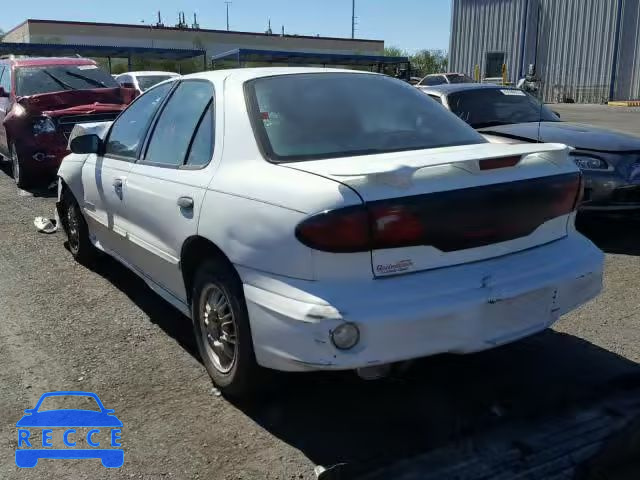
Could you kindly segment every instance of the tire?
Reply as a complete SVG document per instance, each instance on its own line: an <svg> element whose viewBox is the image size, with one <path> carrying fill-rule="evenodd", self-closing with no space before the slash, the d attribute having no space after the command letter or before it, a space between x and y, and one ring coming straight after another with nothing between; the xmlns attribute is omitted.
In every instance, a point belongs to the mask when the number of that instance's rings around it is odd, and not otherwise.
<svg viewBox="0 0 640 480"><path fill-rule="evenodd" d="M60 220L67 235L69 249L75 260L84 265L90 265L97 259L98 252L90 240L89 236L88 227L77 202L70 192L66 190L63 194L61 201L61 205Z"/></svg>
<svg viewBox="0 0 640 480"><path fill-rule="evenodd" d="M225 395L235 397L245 396L259 386L259 380L264 372L256 363L248 315L241 282L235 270L226 260L216 259L207 259L196 272L193 284L191 307L195 338L202 361L214 383ZM207 314L207 304L210 308Z"/></svg>
<svg viewBox="0 0 640 480"><path fill-rule="evenodd" d="M32 182L19 159L16 147L14 143L11 143L9 147L10 160L12 165L12 172L14 180L18 188L22 189L29 188L32 184Z"/></svg>

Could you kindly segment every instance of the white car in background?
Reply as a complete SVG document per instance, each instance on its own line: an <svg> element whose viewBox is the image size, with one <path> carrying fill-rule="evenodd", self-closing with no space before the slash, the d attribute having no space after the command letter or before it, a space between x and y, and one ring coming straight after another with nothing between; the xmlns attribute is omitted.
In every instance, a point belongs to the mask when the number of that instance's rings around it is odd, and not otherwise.
<svg viewBox="0 0 640 480"><path fill-rule="evenodd" d="M192 319L201 357L215 384L228 394L243 394L261 380L260 367L288 371L360 369L363 375L392 363L445 352L466 353L492 348L539 332L601 291L603 253L574 229L574 213L581 191L581 175L562 144L497 145L488 143L469 126L406 83L382 75L344 70L301 68L232 69L194 74L158 85L136 99L101 135L82 135L71 140L72 152L60 166L58 208L74 258L89 262L98 250L107 252L142 277L154 291Z"/></svg>
<svg viewBox="0 0 640 480"><path fill-rule="evenodd" d="M132 72L127 72L114 76L115 80L122 86L126 88L133 88L140 94L159 83L180 76L180 74L174 72L156 71L134 71Z"/></svg>

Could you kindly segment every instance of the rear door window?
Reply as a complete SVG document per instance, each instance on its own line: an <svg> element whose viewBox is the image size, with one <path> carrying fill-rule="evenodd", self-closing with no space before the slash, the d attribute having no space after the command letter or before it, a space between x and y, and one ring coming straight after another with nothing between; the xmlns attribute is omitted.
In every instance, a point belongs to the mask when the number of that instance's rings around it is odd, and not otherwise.
<svg viewBox="0 0 640 480"><path fill-rule="evenodd" d="M178 86L161 113L155 126L143 162L161 166L170 166L177 167L183 165L195 134L203 118L203 114L210 106L213 96L213 87L211 83L204 81L184 81ZM200 149L207 138L200 138L195 149ZM202 137L207 137L204 131ZM193 162L200 161L193 158ZM194 152L194 156L199 153Z"/></svg>

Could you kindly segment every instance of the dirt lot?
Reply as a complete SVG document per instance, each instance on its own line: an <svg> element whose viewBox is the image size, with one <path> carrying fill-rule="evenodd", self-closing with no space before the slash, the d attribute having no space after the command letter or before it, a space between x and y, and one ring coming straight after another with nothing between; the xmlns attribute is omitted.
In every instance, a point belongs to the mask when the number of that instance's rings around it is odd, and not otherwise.
<svg viewBox="0 0 640 480"><path fill-rule="evenodd" d="M8 174L0 172L0 478L117 478L312 479L314 466L348 462L360 473L464 439L471 435L587 405L637 384L640 375L640 303L637 298L640 275L640 224L629 221L592 226L588 233L607 253L604 293L596 300L562 320L556 328L516 344L472 356L442 356L417 362L406 372L383 381L364 383L350 373L278 376L270 393L242 404L234 404L212 393L212 386L196 355L189 321L156 296L138 278L115 262L105 258L93 271L75 264L63 244L63 234L43 235L34 231L33 216L51 214L55 200L46 195L27 196L19 193ZM16 422L44 391L81 390L96 392L123 423L124 467L106 471L97 460L42 460L34 470L19 470L12 461L17 443Z"/></svg>

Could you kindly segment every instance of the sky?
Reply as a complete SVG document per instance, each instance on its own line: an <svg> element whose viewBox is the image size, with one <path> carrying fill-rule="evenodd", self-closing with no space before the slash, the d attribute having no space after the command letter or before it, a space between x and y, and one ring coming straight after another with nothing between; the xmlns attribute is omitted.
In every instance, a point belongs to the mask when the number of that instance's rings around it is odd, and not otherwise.
<svg viewBox="0 0 640 480"><path fill-rule="evenodd" d="M39 19L88 21L137 24L143 21L147 24L156 22L157 9L161 11L164 23L168 26L177 23L178 10L183 10L190 24L196 11L201 28L226 29L226 7L223 0L127 0L65 0L61 1L41 0L28 0L21 2L8 1L0 16L0 28L6 32L28 18ZM450 18L450 0L356 0L356 37L385 40L385 45L398 47L411 52L421 49L448 49ZM273 32L279 32L284 24L287 34L351 37L351 0L231 0L230 11L230 29L235 30L264 32L270 17Z"/></svg>

